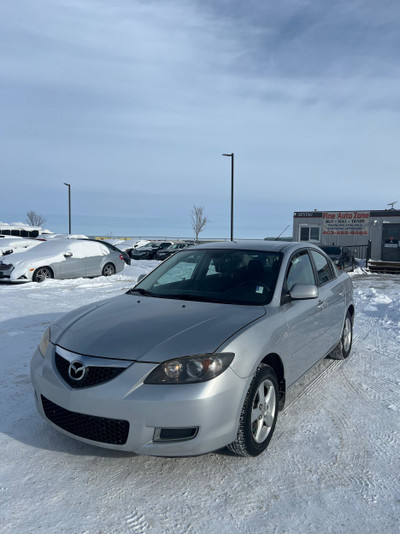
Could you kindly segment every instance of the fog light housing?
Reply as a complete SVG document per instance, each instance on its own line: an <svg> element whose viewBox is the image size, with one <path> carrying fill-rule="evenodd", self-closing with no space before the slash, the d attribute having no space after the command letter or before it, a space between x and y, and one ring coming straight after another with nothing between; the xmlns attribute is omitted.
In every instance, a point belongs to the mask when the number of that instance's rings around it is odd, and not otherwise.
<svg viewBox="0 0 400 534"><path fill-rule="evenodd" d="M157 428L155 429L153 441L158 442L166 442L185 441L193 439L197 436L198 432L198 427L186 427L184 428Z"/></svg>

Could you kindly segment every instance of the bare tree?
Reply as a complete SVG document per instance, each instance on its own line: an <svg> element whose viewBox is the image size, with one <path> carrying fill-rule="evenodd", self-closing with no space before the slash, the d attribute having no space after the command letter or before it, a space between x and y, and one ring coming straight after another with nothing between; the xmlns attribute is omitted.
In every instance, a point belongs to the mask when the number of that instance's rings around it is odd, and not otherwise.
<svg viewBox="0 0 400 534"><path fill-rule="evenodd" d="M192 227L194 231L195 235L195 241L197 244L198 240L198 236L200 233L204 228L207 222L207 217L203 215L204 207L201 207L194 205L191 213L191 217Z"/></svg>
<svg viewBox="0 0 400 534"><path fill-rule="evenodd" d="M41 227L45 224L46 220L45 217L39 214L32 210L29 210L26 214L26 221L30 226L34 226Z"/></svg>

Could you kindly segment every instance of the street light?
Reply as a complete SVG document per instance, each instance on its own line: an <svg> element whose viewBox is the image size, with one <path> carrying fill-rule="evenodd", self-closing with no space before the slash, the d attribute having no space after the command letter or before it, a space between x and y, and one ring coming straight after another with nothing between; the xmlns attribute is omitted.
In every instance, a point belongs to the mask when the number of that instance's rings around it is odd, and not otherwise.
<svg viewBox="0 0 400 534"><path fill-rule="evenodd" d="M234 197L234 153L226 154L224 152L223 156L226 156L231 158L231 231L230 240L233 241L233 217Z"/></svg>
<svg viewBox="0 0 400 534"><path fill-rule="evenodd" d="M67 183L64 182L64 186L65 184L68 188L68 198L69 216L69 229L68 233L70 236L71 232L71 185Z"/></svg>

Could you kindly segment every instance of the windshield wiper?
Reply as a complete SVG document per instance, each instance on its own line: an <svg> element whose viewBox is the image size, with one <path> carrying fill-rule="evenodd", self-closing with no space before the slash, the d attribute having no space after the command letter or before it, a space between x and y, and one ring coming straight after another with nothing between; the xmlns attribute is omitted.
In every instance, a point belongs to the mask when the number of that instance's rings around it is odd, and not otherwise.
<svg viewBox="0 0 400 534"><path fill-rule="evenodd" d="M168 298L180 300L196 301L203 302L222 302L224 301L217 297L195 294L191 294L183 293L173 294L174 293L166 295L164 297Z"/></svg>
<svg viewBox="0 0 400 534"><path fill-rule="evenodd" d="M155 295L151 292L141 288L132 288L126 293L128 294L139 293L140 295L147 296L153 296Z"/></svg>

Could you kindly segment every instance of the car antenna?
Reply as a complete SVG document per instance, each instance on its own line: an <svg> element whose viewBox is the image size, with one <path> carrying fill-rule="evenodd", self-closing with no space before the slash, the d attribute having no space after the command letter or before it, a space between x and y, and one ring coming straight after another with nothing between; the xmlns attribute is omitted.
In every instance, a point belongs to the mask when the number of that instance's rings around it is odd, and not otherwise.
<svg viewBox="0 0 400 534"><path fill-rule="evenodd" d="M281 233L274 239L275 241L278 240L287 229L287 227L288 229L290 225L287 225Z"/></svg>

